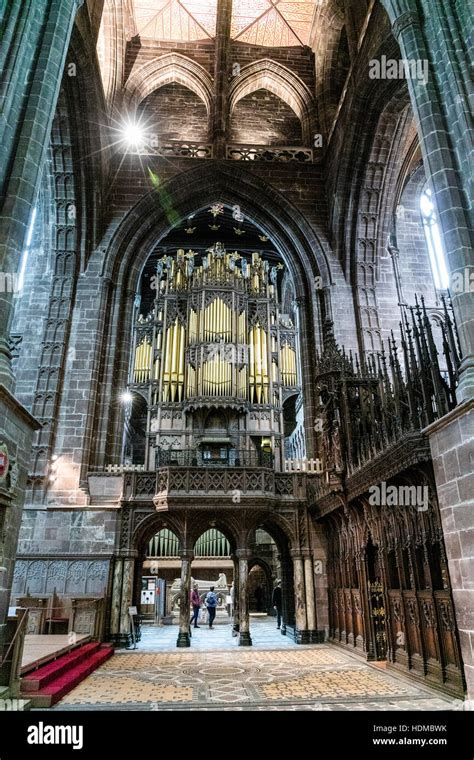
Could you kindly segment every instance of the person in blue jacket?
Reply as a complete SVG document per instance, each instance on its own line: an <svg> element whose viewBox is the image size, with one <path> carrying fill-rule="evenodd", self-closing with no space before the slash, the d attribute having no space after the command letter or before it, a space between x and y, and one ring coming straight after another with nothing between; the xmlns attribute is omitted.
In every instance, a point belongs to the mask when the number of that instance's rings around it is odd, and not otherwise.
<svg viewBox="0 0 474 760"><path fill-rule="evenodd" d="M206 604L209 616L209 629L213 629L213 622L215 618L218 601L217 595L214 592L214 586L210 586L210 590L206 596L205 603Z"/></svg>

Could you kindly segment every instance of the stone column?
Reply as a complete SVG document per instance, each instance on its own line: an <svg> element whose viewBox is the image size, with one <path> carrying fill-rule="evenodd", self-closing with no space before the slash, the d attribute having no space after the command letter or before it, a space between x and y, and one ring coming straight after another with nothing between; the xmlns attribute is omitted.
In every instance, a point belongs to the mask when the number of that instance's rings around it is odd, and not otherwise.
<svg viewBox="0 0 474 760"><path fill-rule="evenodd" d="M182 648L190 646L190 593L191 571L191 565L193 558L193 552L190 550L183 550L180 555L181 557L181 582L180 603L179 626L179 632L176 646Z"/></svg>
<svg viewBox="0 0 474 760"><path fill-rule="evenodd" d="M245 550L241 550L237 552L239 564L239 646L251 646L252 642L250 633L248 595L248 567L249 553Z"/></svg>
<svg viewBox="0 0 474 760"><path fill-rule="evenodd" d="M37 197L68 48L76 12L84 0L12 0L3 20L4 30L0 60L0 105L4 115L0 124L0 211L2 215L2 224L0 228L0 272L12 276L17 274L32 211ZM12 292L0 292L0 380L10 391L14 384L8 340L12 309Z"/></svg>
<svg viewBox="0 0 474 760"><path fill-rule="evenodd" d="M312 642L316 642L318 638L315 601L314 576L314 570L313 559L311 555L307 554L304 558L304 576L305 586L306 606L308 637L308 641Z"/></svg>
<svg viewBox="0 0 474 760"><path fill-rule="evenodd" d="M120 634L122 641L129 646L132 642L129 608L132 604L133 596L133 590L134 568L135 562L134 558L125 558L123 561L122 588L122 593L120 613Z"/></svg>
<svg viewBox="0 0 474 760"><path fill-rule="evenodd" d="M234 595L233 618L233 635L238 635L240 628L240 617L239 594L239 565L238 558L235 556L232 557L234 564Z"/></svg>
<svg viewBox="0 0 474 760"><path fill-rule="evenodd" d="M109 640L117 647L124 647L129 646L132 642L129 609L133 602L133 593L135 558L134 555L129 554L125 556L119 556L115 558L113 574L111 607L110 614L110 619Z"/></svg>
<svg viewBox="0 0 474 760"><path fill-rule="evenodd" d="M123 560L120 558L116 558L114 563L112 587L112 592L110 616L110 639L114 644L118 644L120 628L120 616L122 589L123 567Z"/></svg>
<svg viewBox="0 0 474 760"><path fill-rule="evenodd" d="M422 22L416 0L382 0L389 14L395 36L399 44L403 58L409 61L430 62L427 82L407 77L407 81L418 132L424 165L435 196L451 283L451 297L463 359L460 370L458 393L459 402L474 398L474 292L470 289L453 287L453 275L464 276L472 271L472 254L473 242L469 217L469 186L463 186L463 167L469 163L469 155L465 151L465 141L457 136L458 120L457 111L452 119L445 116L445 112L450 114L454 111L450 107L451 89L457 85L454 73L451 82L444 79L447 70L455 69L454 51L445 50L447 29L438 27L435 34L429 27L434 6L439 4L426 3ZM467 101L461 93L458 107L461 111ZM437 61L438 66L432 64Z"/></svg>
<svg viewBox="0 0 474 760"><path fill-rule="evenodd" d="M227 135L228 113L228 95L230 70L229 66L231 22L232 16L232 0L218 0L217 10L215 46L214 91L214 100L212 134L215 158L225 158L225 150Z"/></svg>
<svg viewBox="0 0 474 760"><path fill-rule="evenodd" d="M302 554L292 552L294 579L295 607L295 641L299 644L306 644L309 640L307 627L306 604L304 564Z"/></svg>

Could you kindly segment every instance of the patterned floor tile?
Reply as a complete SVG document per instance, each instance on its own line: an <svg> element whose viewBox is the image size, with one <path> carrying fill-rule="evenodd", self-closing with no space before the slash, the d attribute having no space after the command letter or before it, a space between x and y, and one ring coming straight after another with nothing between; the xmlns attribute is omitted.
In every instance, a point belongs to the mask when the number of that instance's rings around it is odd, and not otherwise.
<svg viewBox="0 0 474 760"><path fill-rule="evenodd" d="M460 710L461 702L440 695L388 671L379 669L330 644L298 646L289 640L279 647L282 638L272 622L260 619L252 623L252 636L261 645L248 649L225 645L229 643L229 631L222 630L219 639L209 636L209 631L203 632L201 647L194 646L197 637L193 637L192 648L169 651L176 643L177 629L148 629L136 651L119 652L63 699L54 709L65 710L84 709L153 710L312 710ZM167 644L168 651L160 651Z"/></svg>

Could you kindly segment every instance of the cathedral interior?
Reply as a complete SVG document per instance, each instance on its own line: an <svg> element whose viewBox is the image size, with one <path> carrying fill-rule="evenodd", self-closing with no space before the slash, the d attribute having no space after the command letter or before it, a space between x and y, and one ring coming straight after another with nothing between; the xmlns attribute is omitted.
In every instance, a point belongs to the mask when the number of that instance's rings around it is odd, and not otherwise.
<svg viewBox="0 0 474 760"><path fill-rule="evenodd" d="M23 653L42 637L64 637L68 658L81 645L95 647L93 657L124 662L133 646L196 657L207 633L206 598L216 588L216 650L236 647L228 657L262 656L267 635L289 653L367 664L404 678L408 690L422 687L451 700L474 700L474 521L473 517L474 277L472 250L472 143L469 106L469 3L461 0L11 0L1 7L0 126L0 693L27 696L38 707L54 703L51 690L29 684ZM199 631L190 628L194 584L200 596ZM149 699L172 703L175 687L166 686Z"/></svg>

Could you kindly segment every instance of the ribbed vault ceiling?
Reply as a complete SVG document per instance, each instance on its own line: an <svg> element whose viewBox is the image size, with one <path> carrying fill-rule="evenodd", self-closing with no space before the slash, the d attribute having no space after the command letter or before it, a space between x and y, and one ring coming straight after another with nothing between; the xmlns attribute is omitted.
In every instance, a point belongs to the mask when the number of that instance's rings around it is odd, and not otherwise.
<svg viewBox="0 0 474 760"><path fill-rule="evenodd" d="M308 44L312 21L318 0L233 0L232 38L249 44L273 47L299 46ZM137 30L141 37L148 39L182 41L209 39L215 36L217 0L134 0L135 19Z"/></svg>

